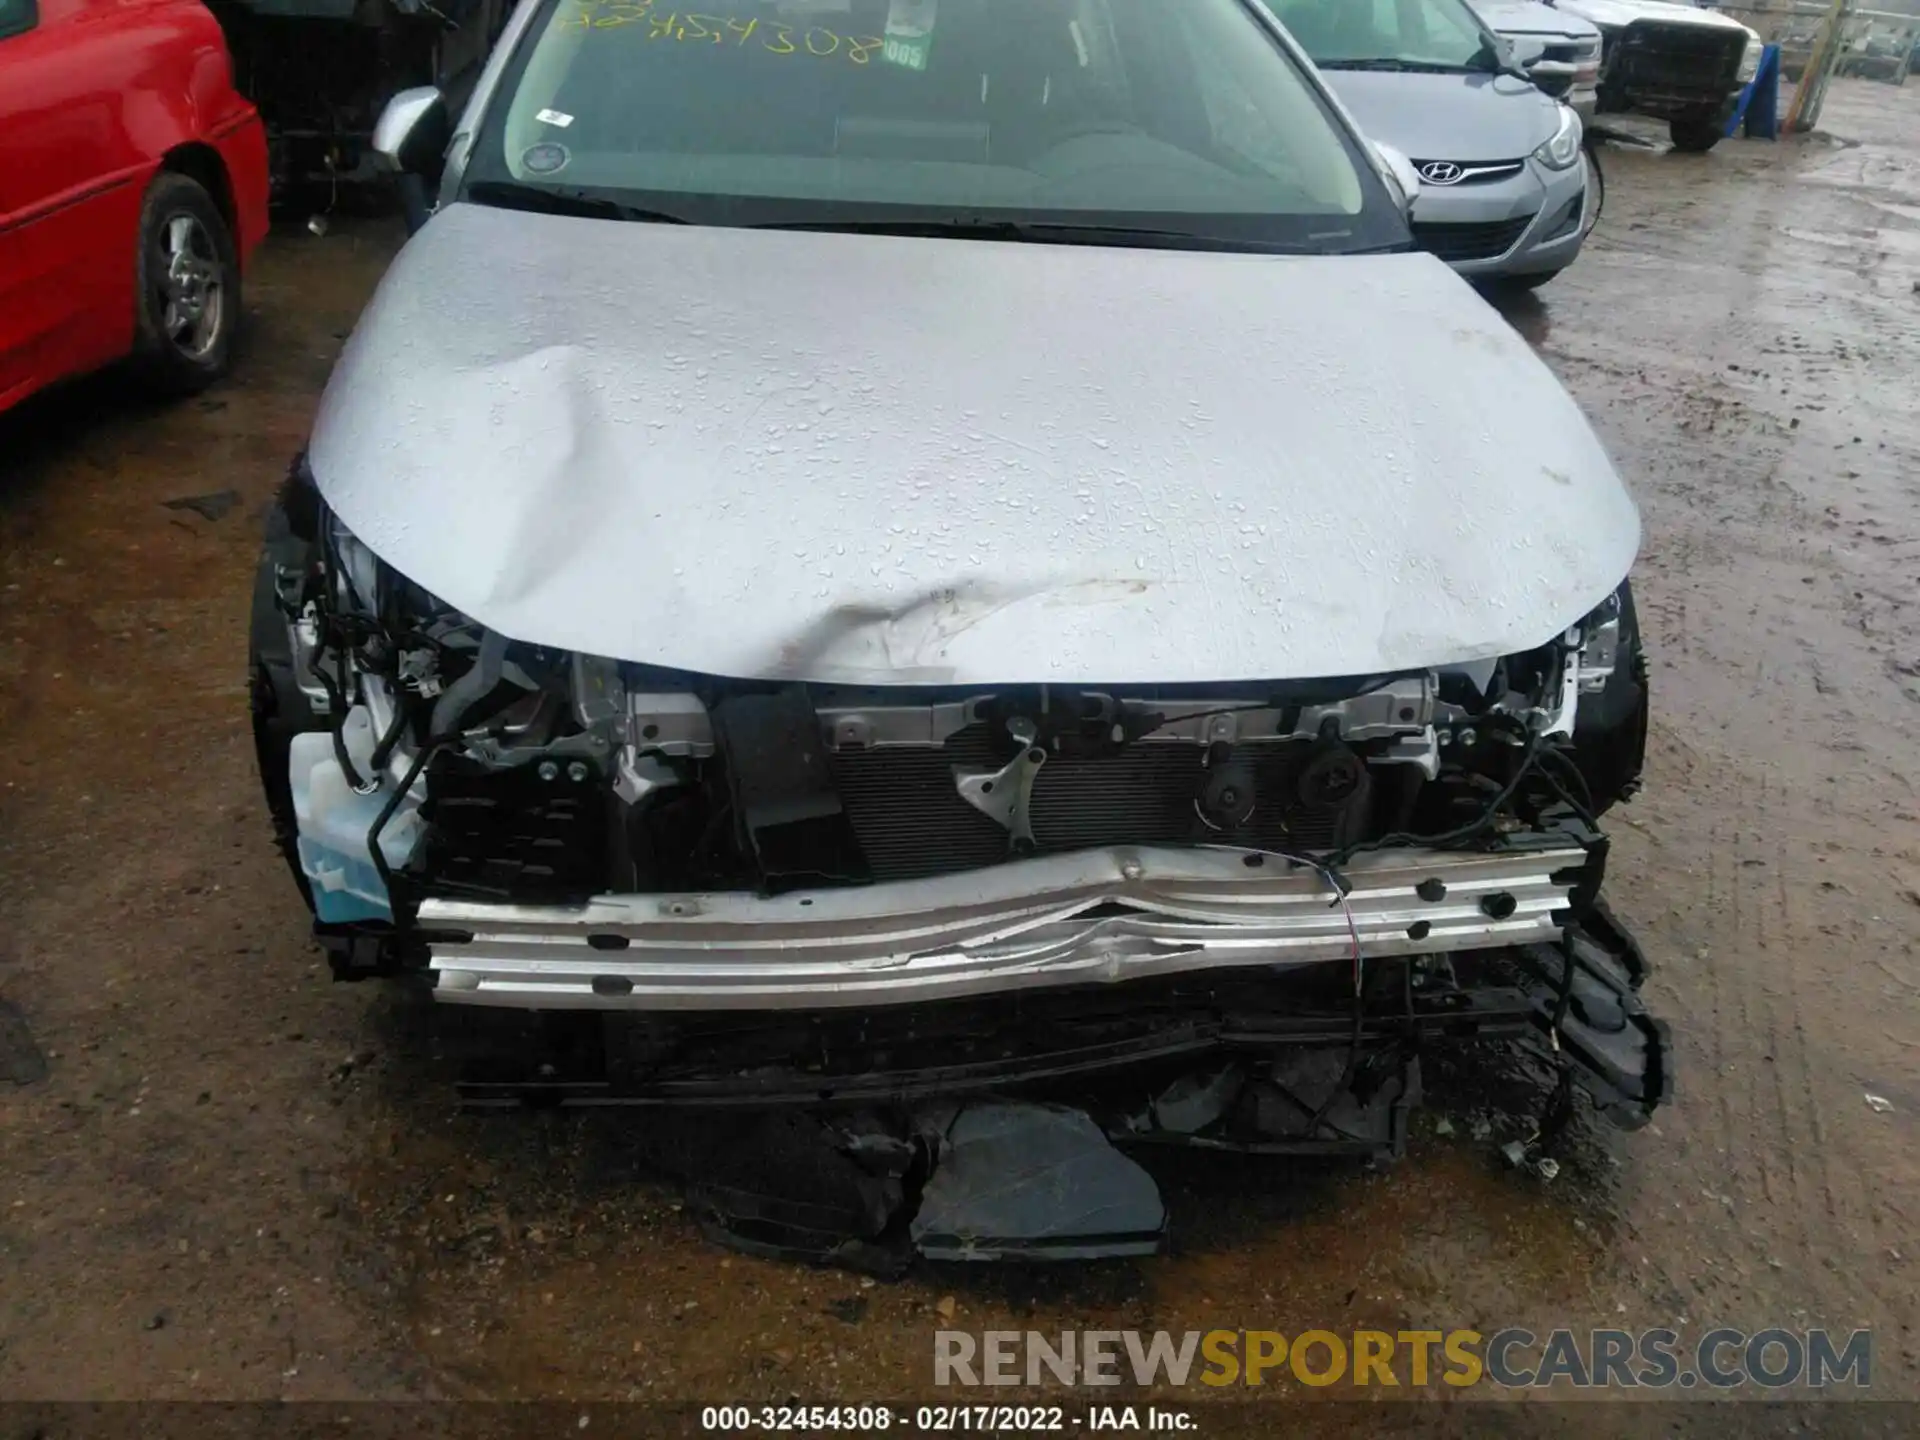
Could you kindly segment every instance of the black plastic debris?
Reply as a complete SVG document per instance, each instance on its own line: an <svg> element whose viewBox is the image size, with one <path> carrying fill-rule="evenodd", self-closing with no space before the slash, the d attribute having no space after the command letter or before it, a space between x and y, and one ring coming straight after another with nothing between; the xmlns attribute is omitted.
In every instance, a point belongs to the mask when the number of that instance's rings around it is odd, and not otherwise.
<svg viewBox="0 0 1920 1440"><path fill-rule="evenodd" d="M905 1177L917 1150L904 1137L888 1133L881 1122L860 1116L830 1119L793 1111L776 1111L741 1126L707 1125L703 1140L693 1140L676 1164L686 1176L688 1202L709 1238L750 1255L841 1265L879 1275L905 1271L912 1255L895 1222L905 1206Z"/></svg>
<svg viewBox="0 0 1920 1440"><path fill-rule="evenodd" d="M237 491L228 489L204 494L173 498L162 502L163 507L173 510L189 510L200 515L209 522L217 522L234 509L241 501Z"/></svg>
<svg viewBox="0 0 1920 1440"><path fill-rule="evenodd" d="M1213 1072L1197 1072L1183 1076L1171 1083L1150 1105L1150 1123L1136 1128L1155 1129L1173 1134L1195 1134L1224 1116L1245 1085L1245 1074L1239 1065L1231 1064Z"/></svg>
<svg viewBox="0 0 1920 1440"><path fill-rule="evenodd" d="M45 1058L33 1037L25 1019L12 1004L0 998L0 1082L21 1085L35 1084L45 1079L48 1072Z"/></svg>
<svg viewBox="0 0 1920 1440"><path fill-rule="evenodd" d="M1182 1075L1108 1133L1121 1145L1162 1145L1243 1153L1398 1158L1404 1151L1408 1113L1421 1097L1418 1057L1406 1046L1375 1044L1359 1050L1332 1046L1276 1048L1268 1060Z"/></svg>
<svg viewBox="0 0 1920 1440"><path fill-rule="evenodd" d="M946 1125L910 1233L915 1248L926 1258L940 1260L1078 1260L1154 1254L1164 1240L1165 1208L1155 1182L1135 1163L1115 1149L1091 1117L1076 1109L1015 1102L989 1102L961 1107Z"/></svg>
<svg viewBox="0 0 1920 1440"><path fill-rule="evenodd" d="M1261 1136L1261 1144L1250 1149L1290 1149L1295 1153L1352 1153L1398 1157L1404 1153L1408 1115L1421 1098L1419 1059L1410 1053L1389 1048L1365 1052L1354 1061L1338 1050L1297 1050L1275 1060L1241 1097L1243 1130Z"/></svg>

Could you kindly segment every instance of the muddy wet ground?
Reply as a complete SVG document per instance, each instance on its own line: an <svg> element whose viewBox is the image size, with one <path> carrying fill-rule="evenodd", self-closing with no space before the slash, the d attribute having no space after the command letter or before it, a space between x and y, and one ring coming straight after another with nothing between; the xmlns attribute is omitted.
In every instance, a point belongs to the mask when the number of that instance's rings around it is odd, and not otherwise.
<svg viewBox="0 0 1920 1440"><path fill-rule="evenodd" d="M1707 158L1612 148L1607 215L1578 267L1509 314L1583 403L1642 502L1647 531L1636 587L1653 654L1656 726L1646 794L1616 817L1611 896L1651 952L1650 1002L1673 1024L1681 1065L1678 1102L1633 1137L1588 1129L1555 1183L1507 1172L1493 1149L1521 1120L1502 1112L1477 1140L1465 1090L1449 1137L1425 1117L1408 1160L1387 1172L1279 1164L1162 1167L1174 1222L1172 1253L1147 1262L1047 1271L926 1269L896 1284L727 1255L697 1234L669 1185L637 1172L623 1120L458 1113L411 1004L384 987L331 985L267 835L244 714L244 620L262 508L303 436L334 354L399 238L381 221L275 235L249 287L246 351L232 380L201 400L165 409L130 403L110 376L44 398L0 425L0 1036L22 1077L29 1031L45 1078L0 1085L0 1397L903 1398L928 1392L933 1328L1450 1328L1872 1326L1875 1395L1915 1399L1920 1222L1920 366L1920 88L1840 82L1816 138L1726 144Z"/></svg>

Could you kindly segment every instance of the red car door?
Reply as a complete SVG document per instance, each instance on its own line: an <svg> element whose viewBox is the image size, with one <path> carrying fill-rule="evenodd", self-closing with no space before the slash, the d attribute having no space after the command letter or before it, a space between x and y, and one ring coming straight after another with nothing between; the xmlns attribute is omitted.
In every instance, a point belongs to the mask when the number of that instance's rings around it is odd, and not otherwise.
<svg viewBox="0 0 1920 1440"><path fill-rule="evenodd" d="M199 0L0 0L0 409L52 380L99 367L134 350L137 256L144 197L162 166L186 173L210 193L242 265L267 228L265 138L253 107L232 89L230 64L219 25Z"/></svg>
<svg viewBox="0 0 1920 1440"><path fill-rule="evenodd" d="M114 131L112 107L103 93L102 40L110 42L122 9L110 0L0 0L0 407L59 376L100 365L125 349L125 341L100 323L109 266L128 264L144 175Z"/></svg>

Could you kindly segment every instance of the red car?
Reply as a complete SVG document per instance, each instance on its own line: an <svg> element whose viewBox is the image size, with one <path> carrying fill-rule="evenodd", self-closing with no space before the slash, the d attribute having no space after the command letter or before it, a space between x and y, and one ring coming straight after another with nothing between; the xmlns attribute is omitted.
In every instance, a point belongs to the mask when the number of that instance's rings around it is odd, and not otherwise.
<svg viewBox="0 0 1920 1440"><path fill-rule="evenodd" d="M219 24L199 0L0 0L0 412L52 381L130 356L142 378L166 393L191 393L223 373L240 311L240 281L249 258L267 229L267 147L259 114L233 87L229 54Z"/></svg>

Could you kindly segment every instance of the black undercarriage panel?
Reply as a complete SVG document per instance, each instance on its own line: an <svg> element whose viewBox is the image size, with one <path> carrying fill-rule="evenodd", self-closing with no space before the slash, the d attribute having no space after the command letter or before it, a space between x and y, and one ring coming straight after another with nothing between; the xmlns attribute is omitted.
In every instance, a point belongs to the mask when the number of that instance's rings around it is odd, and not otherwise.
<svg viewBox="0 0 1920 1440"><path fill-rule="evenodd" d="M1600 905L1564 946L1529 946L1375 962L1365 968L1363 1000L1355 1005L1350 967L1341 964L1006 994L989 998L853 1011L560 1014L456 1008L445 1024L459 1028L469 1063L461 1094L477 1105L635 1105L649 1107L861 1107L1014 1092L1088 1101L1114 1086L1129 1096L1225 1057L1268 1063L1301 1050L1404 1059L1427 1045L1560 1034L1562 1048L1601 1108L1622 1124L1640 1124L1671 1088L1665 1028L1648 1018L1636 995L1645 962L1631 939ZM1318 1144L1325 1135L1300 1134L1292 1139Z"/></svg>

